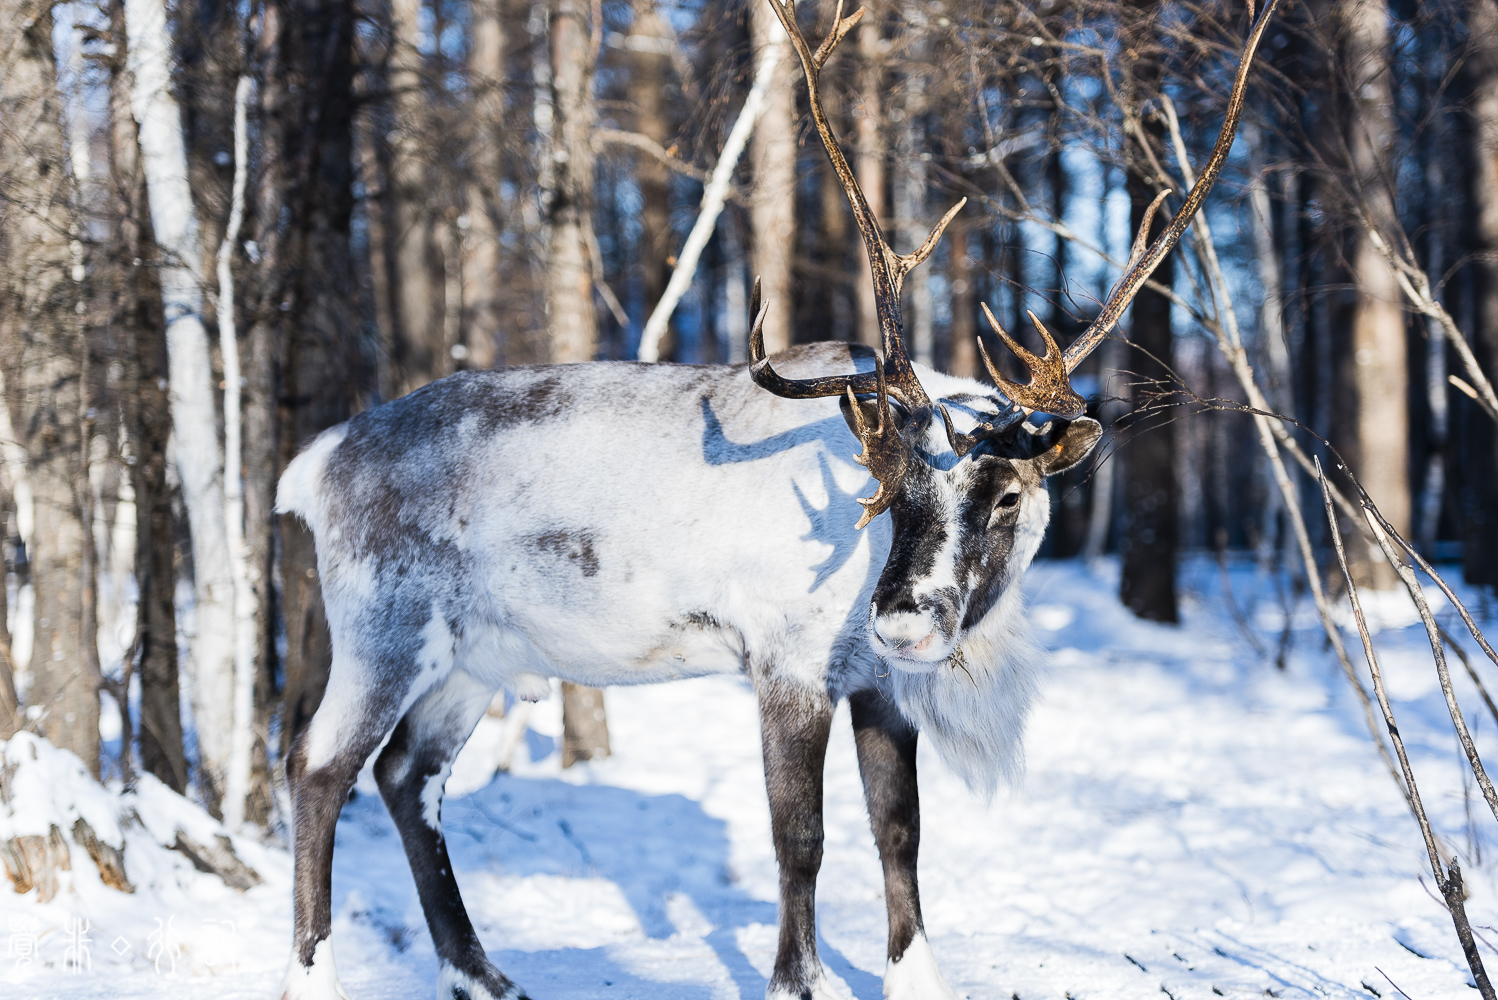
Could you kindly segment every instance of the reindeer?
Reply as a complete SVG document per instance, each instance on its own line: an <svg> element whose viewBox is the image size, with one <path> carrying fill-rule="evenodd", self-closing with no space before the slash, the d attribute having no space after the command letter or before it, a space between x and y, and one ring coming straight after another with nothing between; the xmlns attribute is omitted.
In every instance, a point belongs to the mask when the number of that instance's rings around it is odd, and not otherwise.
<svg viewBox="0 0 1498 1000"><path fill-rule="evenodd" d="M438 996L444 1000L514 1000L524 993L488 959L463 906L440 829L441 798L451 763L498 689L538 698L551 676L598 687L731 672L750 678L757 692L774 846L781 873L779 950L766 995L807 1000L835 996L816 951L813 895L823 846L823 763L835 703L848 699L872 827L884 871L889 925L885 996L907 1000L951 999L923 930L916 871L919 831L915 746L922 732L972 789L986 795L1021 768L1021 735L1043 654L1030 636L1019 586L1049 520L1045 480L1087 457L1102 432L1067 382L1188 226L1222 167L1241 115L1248 66L1277 0L1270 0L1252 28L1214 153L1170 225L1148 246L1146 218L1122 277L1096 320L1064 353L1032 314L1047 354L1029 354L984 310L997 335L1031 370L1027 385L1008 380L982 351L994 388L913 364L902 343L899 298L903 277L931 253L960 201L911 255L893 253L850 170L818 97L818 73L864 10L842 17L814 52L799 29L793 0L769 0L800 57L817 131L850 201L872 265L884 351L822 343L765 357L757 286L749 365L695 366L599 362L458 373L322 433L288 467L279 484L278 511L300 515L315 533L320 581L335 653L324 701L287 756L294 834L294 939L284 998L341 998L330 945L331 871L335 823L359 768L384 741L374 774L404 844L440 965ZM855 498L871 474L879 483L854 525ZM850 456L845 425L863 449Z"/></svg>

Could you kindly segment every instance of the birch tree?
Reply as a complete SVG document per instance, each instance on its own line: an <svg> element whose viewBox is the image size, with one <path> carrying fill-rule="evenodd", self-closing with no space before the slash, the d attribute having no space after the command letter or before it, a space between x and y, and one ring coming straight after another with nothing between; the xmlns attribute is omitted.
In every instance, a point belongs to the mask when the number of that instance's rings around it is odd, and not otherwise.
<svg viewBox="0 0 1498 1000"><path fill-rule="evenodd" d="M153 228L162 259L159 271L166 322L175 453L192 540L195 577L195 630L192 639L193 711L201 760L203 793L216 814L220 810L232 745L235 660L235 589L225 515L223 455L218 436L208 336L203 323L203 281L196 269L204 256L190 189L180 110L170 88L170 38L163 0L125 0L128 64L132 77L132 107L139 129L142 168L146 178Z"/></svg>
<svg viewBox="0 0 1498 1000"><path fill-rule="evenodd" d="M115 193L113 242L118 259L115 319L127 342L125 420L132 461L130 468L136 515L135 579L137 600L138 754L141 768L181 794L189 785L181 722L175 596L175 525L171 492L167 481L168 447L171 425L167 352L161 290L156 270L142 262L159 258L150 223L148 194L141 163L138 127L132 113L123 0L110 0L111 37L117 49L110 60L110 103L109 108L111 185Z"/></svg>

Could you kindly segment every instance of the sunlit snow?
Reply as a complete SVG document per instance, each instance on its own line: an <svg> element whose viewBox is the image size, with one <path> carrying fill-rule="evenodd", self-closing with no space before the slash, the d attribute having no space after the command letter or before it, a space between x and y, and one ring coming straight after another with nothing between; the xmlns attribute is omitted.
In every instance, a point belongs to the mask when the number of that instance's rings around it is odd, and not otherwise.
<svg viewBox="0 0 1498 1000"><path fill-rule="evenodd" d="M1398 997L1392 981L1414 1000L1474 996L1447 914L1432 895L1417 829L1369 740L1362 716L1304 603L1290 610L1294 641L1286 672L1273 664L1286 614L1279 591L1247 565L1232 572L1237 614L1230 613L1215 565L1194 562L1184 574L1183 627L1139 623L1116 602L1116 569L1038 563L1027 583L1042 641L1054 652L1044 697L1029 726L1025 785L985 807L923 747L921 886L929 939L950 985L967 998ZM473 923L494 961L537 998L762 998L775 949L776 881L752 689L740 679L706 679L606 693L614 757L562 772L555 751L556 699L538 705L509 773L483 782L504 724L487 718L453 775L442 819ZM0 886L0 932L7 934L0 995L19 998L274 998L290 945L290 861L282 848L234 841L266 883L239 894L161 845L171 823L212 823L158 786L131 803L154 814L124 825L133 896L106 888L79 849L58 898L45 905ZM335 949L342 984L354 1000L430 996L437 966L398 838L366 770L339 824L334 881ZM1468 875L1472 923L1498 944L1491 845L1475 833L1492 822L1475 788L1468 793L1422 630L1388 597L1377 640L1429 811ZM827 760L827 850L819 884L820 946L825 964L858 1000L881 998L886 933L882 886L844 706ZM1497 760L1493 723L1464 675L1456 679L1481 748ZM52 805L72 795L94 811L122 801L74 776L51 790ZM83 935L90 969L65 963ZM1438 612L1454 636L1462 631L1449 607Z"/></svg>

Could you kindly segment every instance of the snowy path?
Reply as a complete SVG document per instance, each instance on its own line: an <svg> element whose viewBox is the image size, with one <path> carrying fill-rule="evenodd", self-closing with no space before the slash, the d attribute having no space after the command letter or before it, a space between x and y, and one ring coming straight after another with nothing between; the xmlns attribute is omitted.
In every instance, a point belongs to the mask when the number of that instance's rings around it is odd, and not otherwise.
<svg viewBox="0 0 1498 1000"><path fill-rule="evenodd" d="M969 998L1147 998L1397 996L1390 979L1415 1000L1473 996L1446 913L1417 880L1424 862L1416 829L1368 740L1359 712L1309 620L1296 619L1296 652L1283 675L1252 649L1224 610L1213 567L1193 567L1183 628L1136 623L1112 598L1112 582L1071 563L1037 565L1027 585L1054 662L1042 703L1031 721L1026 786L985 807L922 748L922 889L929 937L952 987ZM615 757L562 774L543 734L528 737L538 759L445 806L444 824L470 912L495 961L541 1000L569 997L758 1000L773 957L776 883L752 694L741 680L707 679L654 688L612 689L607 695ZM75 864L74 889L46 906L0 891L0 920L39 919L41 966L28 974L0 965L0 997L272 998L287 948L289 866L281 853L258 856L267 884L240 895L184 866L143 879L135 897L111 892ZM340 971L353 1000L430 996L436 967L397 837L367 775L340 822L335 874L335 938ZM823 959L859 1000L880 998L885 929L882 888L844 706L828 756L826 856L818 890ZM1498 924L1494 879L1473 855L1454 743L1420 629L1400 628L1377 637L1428 805L1468 872L1473 923ZM147 955L146 934L157 915L175 913L183 959L176 975L158 975ZM94 972L75 976L60 966L68 914L89 916ZM1498 761L1498 742L1474 695L1467 705L1486 754ZM1268 594L1253 619L1270 647L1278 634ZM554 701L536 713L541 734L559 729ZM227 940L213 919L236 922ZM1252 586L1249 572L1234 576L1241 592Z"/></svg>

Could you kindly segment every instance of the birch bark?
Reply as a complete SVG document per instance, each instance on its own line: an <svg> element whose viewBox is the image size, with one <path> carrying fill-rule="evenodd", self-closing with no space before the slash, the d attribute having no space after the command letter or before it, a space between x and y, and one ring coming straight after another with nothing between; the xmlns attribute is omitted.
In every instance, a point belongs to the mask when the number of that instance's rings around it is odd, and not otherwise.
<svg viewBox="0 0 1498 1000"><path fill-rule="evenodd" d="M140 766L180 794L189 786L180 705L175 596L176 538L172 498L167 479L170 414L167 352L158 273L140 262L159 259L149 219L149 200L141 165L138 127L131 112L123 0L110 0L111 33L119 47L110 64L111 182L117 199L115 244L121 257L116 319L129 344L128 379L132 385L125 417L133 463L130 467L136 518L134 567L137 601L139 703L137 731Z"/></svg>
<svg viewBox="0 0 1498 1000"><path fill-rule="evenodd" d="M245 535L241 406L241 380L233 272L233 252L243 221L248 161L247 108L252 79L246 74L238 80L234 102L234 174L229 218L216 260L219 295L217 313L224 380L224 460L223 511L233 588L233 678L232 729L225 781L224 821L233 830L243 825L246 799L249 791L253 703L256 666L256 598L250 582Z"/></svg>
<svg viewBox="0 0 1498 1000"><path fill-rule="evenodd" d="M195 629L191 649L193 708L205 796L213 812L219 812L232 744L235 653L234 587L224 513L224 467L218 434L208 337L202 321L203 293L201 276L194 270L202 259L202 241L192 201L180 111L170 89L170 39L163 0L125 0L125 11L132 89L132 108L139 127L142 162L149 194L152 224L163 259L159 270L165 311L175 452L192 539L195 576Z"/></svg>

